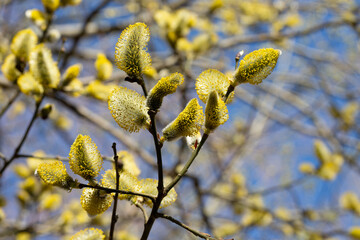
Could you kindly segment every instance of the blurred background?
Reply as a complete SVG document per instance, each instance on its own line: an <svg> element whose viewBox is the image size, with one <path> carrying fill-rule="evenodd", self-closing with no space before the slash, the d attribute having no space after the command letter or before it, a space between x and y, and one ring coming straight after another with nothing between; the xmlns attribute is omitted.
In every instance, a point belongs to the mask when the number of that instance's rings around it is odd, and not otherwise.
<svg viewBox="0 0 360 240"><path fill-rule="evenodd" d="M52 111L43 118L37 117L16 157L3 173L0 180L0 239L65 239L83 228L95 226L107 233L110 225L111 209L99 216L89 217L80 204L81 189L69 192L43 185L33 174L39 161L56 158L67 164L70 147L78 134L90 135L103 155L112 158L111 143L116 142L119 150L131 153L141 171L141 178L157 178L156 157L152 136L146 131L130 134L122 130L113 119L107 105L107 97L113 86L120 85L142 92L138 85L124 81L126 74L117 68L114 59L115 46L122 31L130 24L142 21L149 26L151 35L148 50L152 58L152 68L144 74L145 84L149 90L160 78L178 71L185 76L185 81L175 94L166 97L157 118L158 132L180 113L190 99L196 97L195 80L203 70L216 69L231 76L235 68L235 55L243 49L246 54L261 48L276 48L282 51L274 72L260 85L242 84L236 88L234 98L229 107L229 120L211 135L186 176L176 187L178 198L173 205L161 211L200 231L218 238L253 239L360 239L360 191L357 183L360 179L360 128L359 124L360 68L360 0L305 0L301 1L279 0L213 0L205 1L173 0L135 0L131 1L105 0L61 1L63 5L50 14L39 0L0 0L0 63L4 66L5 59L10 53L10 45L15 33L26 28L32 29L51 51L62 75L69 66L80 63L82 67L78 85L51 91L46 94L40 109L51 104ZM34 97L23 94L14 80L8 80L3 67L0 77L0 167L4 167L18 147L31 120L36 106ZM140 210L126 201L119 201L118 206L119 219L116 225L116 239L140 239L143 227L143 217ZM162 150L166 178L176 177L176 170L186 162L191 153L184 139L172 142L166 142ZM155 222L149 239L197 239L194 235L164 218ZM108 77L99 81L99 70L94 65L100 54L104 54L112 64L107 67ZM111 161L104 161L104 170L111 168Z"/></svg>

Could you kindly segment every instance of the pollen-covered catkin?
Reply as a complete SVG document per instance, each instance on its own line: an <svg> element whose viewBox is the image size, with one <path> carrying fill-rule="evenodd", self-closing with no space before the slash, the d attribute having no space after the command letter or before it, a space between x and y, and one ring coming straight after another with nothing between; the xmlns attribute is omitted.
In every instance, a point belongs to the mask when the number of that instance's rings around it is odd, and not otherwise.
<svg viewBox="0 0 360 240"><path fill-rule="evenodd" d="M134 91L123 87L115 87L111 93L108 100L108 106L111 113L113 117L120 127L129 132L138 132L142 128L146 128L150 126L150 119L148 113L147 115L148 109L146 106L146 101L145 97Z"/></svg>
<svg viewBox="0 0 360 240"><path fill-rule="evenodd" d="M171 141L181 137L191 136L196 135L199 131L203 123L204 117L203 113L202 108L199 104L197 99L195 98L190 100L184 110L179 114L177 118L167 125L162 131L164 140Z"/></svg>
<svg viewBox="0 0 360 240"><path fill-rule="evenodd" d="M264 49L260 49L252 52L246 55L240 62L239 67L235 70L234 77L232 84L234 87L239 84L248 82L248 83L257 85L263 81L267 76L271 74L276 65L278 59L282 52L278 49L266 48Z"/></svg>
<svg viewBox="0 0 360 240"><path fill-rule="evenodd" d="M209 134L211 132L217 128L219 126L223 124L227 121L229 117L227 108L225 104L219 97L216 91L212 91L209 95L205 109L205 133Z"/></svg>
<svg viewBox="0 0 360 240"><path fill-rule="evenodd" d="M102 157L100 153L97 148L96 144L93 142L89 136L79 134L74 142L71 147L69 155L69 162L71 170L76 174L80 175L82 177L87 180L91 180L98 175L102 167L103 161Z"/></svg>
<svg viewBox="0 0 360 240"><path fill-rule="evenodd" d="M36 172L39 177L46 183L50 185L58 186L59 187L70 190L71 188L76 186L76 182L69 176L67 172L64 164L60 161L52 161L54 162L46 163L41 163L37 169Z"/></svg>
<svg viewBox="0 0 360 240"><path fill-rule="evenodd" d="M139 79L144 71L151 65L151 59L150 54L146 51L146 47L148 42L150 38L150 32L148 27L143 23L136 23L126 28L121 34L116 45L115 54L115 59L117 67L127 73L130 77Z"/></svg>
<svg viewBox="0 0 360 240"><path fill-rule="evenodd" d="M146 104L149 109L151 110L155 110L155 111L159 109L162 103L163 98L167 95L174 93L179 85L180 85L184 82L184 78L182 74L178 73L174 73L166 77L161 78L155 86L151 89L147 98Z"/></svg>

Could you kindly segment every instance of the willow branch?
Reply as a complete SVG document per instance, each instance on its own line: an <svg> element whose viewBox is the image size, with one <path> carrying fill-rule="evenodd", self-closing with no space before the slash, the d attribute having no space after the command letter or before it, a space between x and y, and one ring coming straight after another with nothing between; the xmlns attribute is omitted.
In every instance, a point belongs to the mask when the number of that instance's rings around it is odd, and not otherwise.
<svg viewBox="0 0 360 240"><path fill-rule="evenodd" d="M116 147L116 143L114 142L112 146L113 151L114 155L115 168L116 174L116 191L114 197L114 204L112 214L110 230L109 236L109 240L112 240L115 228L115 223L117 222L118 218L118 217L116 214L117 205L118 201L119 187L119 178L120 178L118 166L118 157Z"/></svg>
<svg viewBox="0 0 360 240"><path fill-rule="evenodd" d="M31 119L26 129L24 134L21 139L12 156L9 160L5 162L0 171L0 179L7 168L17 157L17 155L20 151L31 129L36 118L37 118L38 112L39 109L44 97L43 97L37 102L36 103L35 109L34 111Z"/></svg>
<svg viewBox="0 0 360 240"><path fill-rule="evenodd" d="M210 237L212 236L206 233L203 233L193 229L188 226L184 224L178 220L168 215L160 213L159 214L158 212L157 217L166 219L170 221L187 230L196 236L207 240L216 240L216 238Z"/></svg>

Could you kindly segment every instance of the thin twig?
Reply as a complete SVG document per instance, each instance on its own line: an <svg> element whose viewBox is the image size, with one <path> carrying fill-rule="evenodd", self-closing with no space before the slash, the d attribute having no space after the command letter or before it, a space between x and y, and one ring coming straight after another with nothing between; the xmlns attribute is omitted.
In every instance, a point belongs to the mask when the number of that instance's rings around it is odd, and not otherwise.
<svg viewBox="0 0 360 240"><path fill-rule="evenodd" d="M9 108L16 99L19 96L20 92L18 89L15 94L16 95L14 95L10 98L8 103L1 109L0 114L0 119L4 114Z"/></svg>
<svg viewBox="0 0 360 240"><path fill-rule="evenodd" d="M158 187L157 185L158 193L155 203L154 204L149 218L144 227L144 230L142 235L141 240L147 240L148 237L154 223L156 219L156 215L159 208L161 204L162 199L168 194L164 192L163 175L162 158L161 151L161 147L162 147L159 141L156 128L155 119L156 111L150 110L149 110L148 114L149 114L151 121L151 127L150 131L153 136L156 152L157 156L158 178Z"/></svg>
<svg viewBox="0 0 360 240"><path fill-rule="evenodd" d="M178 182L184 176L195 159L201 149L201 148L207 139L209 135L204 133L198 147L193 152L190 158L187 162L183 168L174 179L172 182L165 187L165 193L167 194Z"/></svg>
<svg viewBox="0 0 360 240"><path fill-rule="evenodd" d="M206 233L203 233L193 229L188 226L184 224L178 220L168 215L160 213L159 214L158 212L157 217L166 219L170 221L187 230L196 236L207 240L216 240L216 238L210 237L212 236Z"/></svg>
<svg viewBox="0 0 360 240"><path fill-rule="evenodd" d="M148 220L148 217L146 211L140 203L136 202L135 205L137 207L142 211L144 218L144 226Z"/></svg>
<svg viewBox="0 0 360 240"><path fill-rule="evenodd" d="M5 162L0 171L0 179L7 168L17 157L17 155L20 151L32 127L34 122L37 117L38 113L38 111L43 100L44 96L43 96L36 104L34 112L32 117L28 125L24 134L14 152L12 156L9 160Z"/></svg>
<svg viewBox="0 0 360 240"><path fill-rule="evenodd" d="M118 218L118 217L116 214L117 204L118 200L119 188L119 178L120 178L118 166L118 157L116 147L116 143L114 142L112 146L114 154L115 167L116 175L116 191L114 197L114 203L112 215L111 222L109 237L109 240L112 240L115 228L115 223L117 222Z"/></svg>

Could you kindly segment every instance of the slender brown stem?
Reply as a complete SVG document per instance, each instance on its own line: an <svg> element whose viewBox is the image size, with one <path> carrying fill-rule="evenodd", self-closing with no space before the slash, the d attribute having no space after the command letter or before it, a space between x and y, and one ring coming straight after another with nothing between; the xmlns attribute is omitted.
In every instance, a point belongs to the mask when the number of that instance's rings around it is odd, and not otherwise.
<svg viewBox="0 0 360 240"><path fill-rule="evenodd" d="M151 127L150 131L153 136L157 156L158 178L158 193L149 218L145 225L141 240L146 240L148 237L154 223L156 219L156 215L159 208L162 200L166 195L164 191L163 178L163 169L162 162L161 147L162 147L159 141L156 128L155 119L156 111L150 110L149 110L148 114L149 114L151 121Z"/></svg>
<svg viewBox="0 0 360 240"><path fill-rule="evenodd" d="M176 184L177 184L186 173L193 162L201 149L201 148L207 139L209 135L204 133L198 147L195 149L190 157L190 159L188 160L183 168L174 179L171 183L166 186L164 191L166 195Z"/></svg>
<svg viewBox="0 0 360 240"><path fill-rule="evenodd" d="M43 100L44 96L36 103L36 104L34 112L32 117L28 125L24 134L14 152L12 156L9 160L5 162L0 171L0 179L7 168L17 157L17 155L20 151L32 127L34 122L37 117L38 113L38 111Z"/></svg>
<svg viewBox="0 0 360 240"><path fill-rule="evenodd" d="M120 178L118 166L118 159L116 147L116 143L114 142L112 146L114 154L115 167L116 175L116 191L114 197L114 203L112 215L111 222L109 237L109 240L113 240L113 236L115 228L115 223L117 222L118 218L118 217L116 214L117 204L118 200L119 188L119 178Z"/></svg>
<svg viewBox="0 0 360 240"><path fill-rule="evenodd" d="M10 98L8 103L1 109L0 114L0 119L4 114L9 108L16 99L19 96L20 92L18 89L15 94Z"/></svg>
<svg viewBox="0 0 360 240"><path fill-rule="evenodd" d="M188 226L184 224L178 220L168 215L160 213L158 213L157 216L158 218L162 218L166 219L170 221L187 230L196 236L207 240L216 240L216 238L210 237L212 236L206 233L203 233L193 229Z"/></svg>

